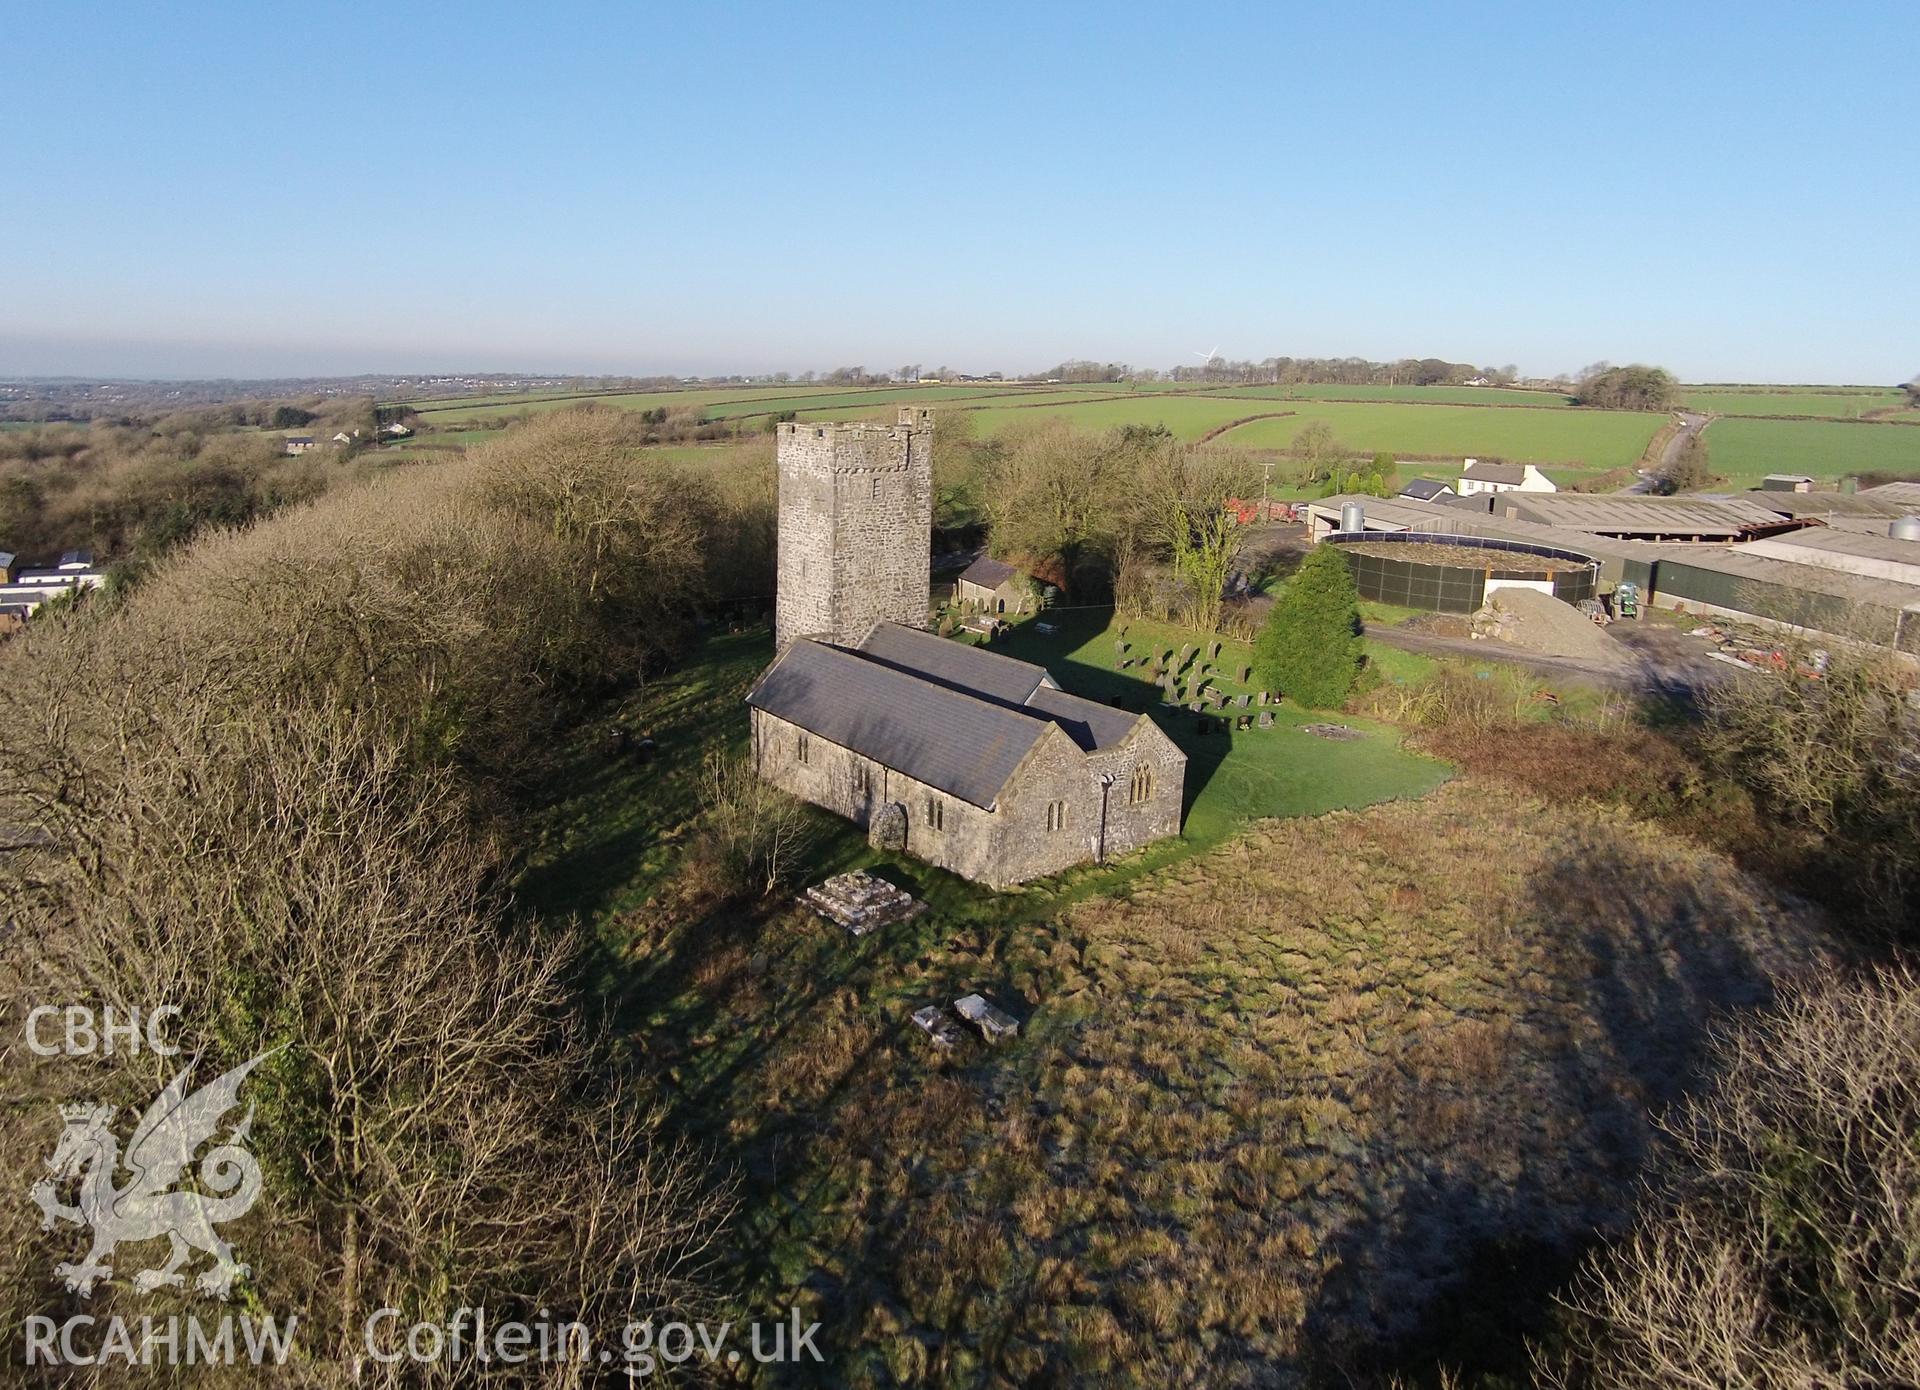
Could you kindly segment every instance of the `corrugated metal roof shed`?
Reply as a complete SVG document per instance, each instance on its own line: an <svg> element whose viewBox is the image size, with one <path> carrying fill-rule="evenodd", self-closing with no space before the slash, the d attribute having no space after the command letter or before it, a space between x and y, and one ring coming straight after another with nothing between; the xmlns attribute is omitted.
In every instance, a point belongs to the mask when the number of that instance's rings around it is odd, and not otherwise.
<svg viewBox="0 0 1920 1390"><path fill-rule="evenodd" d="M1786 516L1820 518L1830 516L1878 517L1890 520L1914 511L1915 503L1903 502L1895 495L1876 488L1853 494L1830 492L1749 494L1768 509Z"/></svg>
<svg viewBox="0 0 1920 1390"><path fill-rule="evenodd" d="M1753 552L1750 548L1688 547L1663 557L1662 564L1682 565L1723 575L1817 593L1896 611L1920 602L1920 586L1857 575Z"/></svg>
<svg viewBox="0 0 1920 1390"><path fill-rule="evenodd" d="M1761 543L1771 547L1789 547L1888 560L1920 566L1920 541L1896 539L1883 529L1875 533L1817 527L1806 529Z"/></svg>
<svg viewBox="0 0 1920 1390"><path fill-rule="evenodd" d="M1732 537L1780 525L1781 517L1770 509L1745 500L1565 494L1536 495L1514 493L1501 495L1494 504L1494 515L1622 537L1690 535Z"/></svg>
<svg viewBox="0 0 1920 1390"><path fill-rule="evenodd" d="M1894 505L1908 512L1920 509L1920 481L1896 481L1861 490L1856 496Z"/></svg>

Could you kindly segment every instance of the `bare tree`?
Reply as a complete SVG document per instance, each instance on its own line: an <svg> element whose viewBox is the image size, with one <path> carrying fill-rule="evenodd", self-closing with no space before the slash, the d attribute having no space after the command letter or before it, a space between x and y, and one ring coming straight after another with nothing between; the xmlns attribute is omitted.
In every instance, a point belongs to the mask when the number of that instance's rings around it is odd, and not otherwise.
<svg viewBox="0 0 1920 1390"><path fill-rule="evenodd" d="M1637 1233L1593 1266L1568 1301L1575 1315L1564 1347L1540 1357L1544 1382L1597 1390L1758 1390L1789 1386L1920 1385L1920 1150L1920 978L1889 970L1864 981L1836 981L1792 999L1778 1014L1737 1031L1722 1044L1716 1086L1667 1124L1675 1149L1670 1172Z"/></svg>

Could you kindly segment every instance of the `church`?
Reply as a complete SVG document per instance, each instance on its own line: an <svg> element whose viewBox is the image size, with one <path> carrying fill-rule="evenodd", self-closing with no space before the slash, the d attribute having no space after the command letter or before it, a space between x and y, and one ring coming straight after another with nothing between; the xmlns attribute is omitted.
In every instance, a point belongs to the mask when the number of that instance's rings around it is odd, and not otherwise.
<svg viewBox="0 0 1920 1390"><path fill-rule="evenodd" d="M928 633L932 503L931 412L906 406L895 425L782 423L776 440L779 498L775 659L747 697L758 773L789 792L867 827L874 844L911 855L997 889L1131 852L1180 830L1186 756L1148 717L1068 694L1039 666Z"/></svg>

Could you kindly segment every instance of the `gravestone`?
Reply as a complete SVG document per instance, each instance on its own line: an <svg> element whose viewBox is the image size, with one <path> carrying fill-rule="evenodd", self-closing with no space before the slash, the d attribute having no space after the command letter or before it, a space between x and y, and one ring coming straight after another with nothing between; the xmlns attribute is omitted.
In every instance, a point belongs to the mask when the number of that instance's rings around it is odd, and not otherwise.
<svg viewBox="0 0 1920 1390"><path fill-rule="evenodd" d="M1210 651L1210 660L1217 661L1221 654L1223 645L1220 641L1216 640L1211 644Z"/></svg>
<svg viewBox="0 0 1920 1390"><path fill-rule="evenodd" d="M1203 702L1199 700L1194 700L1189 703L1189 708L1190 712L1197 714L1201 712L1203 708Z"/></svg>
<svg viewBox="0 0 1920 1390"><path fill-rule="evenodd" d="M1017 1020L978 994L970 994L954 1001L954 1010L964 1019L976 1025L988 1043L995 1043L1003 1038L1017 1035L1019 1028Z"/></svg>
<svg viewBox="0 0 1920 1390"><path fill-rule="evenodd" d="M1250 683L1253 669L1249 666L1242 666L1239 672L1239 683L1244 685Z"/></svg>
<svg viewBox="0 0 1920 1390"><path fill-rule="evenodd" d="M1237 704L1239 708L1244 709L1250 708L1251 700L1250 694L1242 693L1237 698Z"/></svg>
<svg viewBox="0 0 1920 1390"><path fill-rule="evenodd" d="M1236 723L1237 730L1241 731L1245 731L1251 728L1252 722L1252 715L1243 714L1238 716Z"/></svg>
<svg viewBox="0 0 1920 1390"><path fill-rule="evenodd" d="M887 852L901 852L906 849L908 825L906 808L899 802L889 802L880 806L873 812L869 827L870 844L875 848Z"/></svg>
<svg viewBox="0 0 1920 1390"><path fill-rule="evenodd" d="M1258 717L1258 727L1262 729L1268 729L1273 727L1274 723L1274 716L1270 710L1262 710Z"/></svg>
<svg viewBox="0 0 1920 1390"><path fill-rule="evenodd" d="M1268 702L1268 693L1263 690L1258 693L1258 705L1265 706Z"/></svg>

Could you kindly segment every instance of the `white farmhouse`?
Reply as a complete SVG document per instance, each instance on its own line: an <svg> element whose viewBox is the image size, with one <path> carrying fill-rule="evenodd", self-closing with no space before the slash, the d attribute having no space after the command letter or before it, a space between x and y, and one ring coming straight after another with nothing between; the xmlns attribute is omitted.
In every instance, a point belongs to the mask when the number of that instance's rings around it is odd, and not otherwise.
<svg viewBox="0 0 1920 1390"><path fill-rule="evenodd" d="M1557 492L1557 486L1532 464L1495 464L1468 458L1456 489L1461 496L1512 491L1541 492Z"/></svg>

